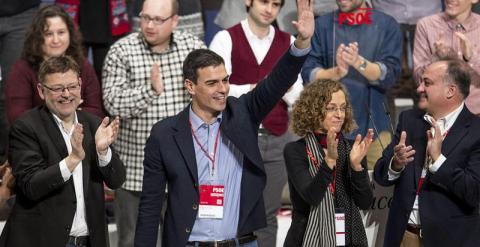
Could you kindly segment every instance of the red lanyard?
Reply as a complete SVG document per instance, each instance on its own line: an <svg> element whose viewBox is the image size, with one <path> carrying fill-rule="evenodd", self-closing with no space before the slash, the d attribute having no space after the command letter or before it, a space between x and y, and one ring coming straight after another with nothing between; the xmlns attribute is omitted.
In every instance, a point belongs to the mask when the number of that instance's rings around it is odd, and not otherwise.
<svg viewBox="0 0 480 247"><path fill-rule="evenodd" d="M418 182L418 186L416 191L416 195L419 195L419 193L423 185L424 181L423 171L422 170L422 174ZM443 140L444 139L448 133L450 129L451 128L447 129L442 135ZM430 162L429 161L430 158L429 158L428 156L426 162Z"/></svg>
<svg viewBox="0 0 480 247"><path fill-rule="evenodd" d="M318 162L313 155L307 145L306 150L307 154L314 165L317 169L317 170L319 169L319 165ZM335 168L333 169L334 177L333 183L331 182L330 181L329 186L330 192L331 192L333 196L335 196L336 178L336 170Z"/></svg>
<svg viewBox="0 0 480 247"><path fill-rule="evenodd" d="M213 157L209 155L208 151L202 146L195 133L195 131L192 126L191 122L189 119L190 126L194 139L207 158L212 162L212 170L211 174L213 175L214 173L215 165L216 153L218 144L220 129L220 125L218 128L217 135L216 133L216 138L214 146L214 150ZM207 141L207 145L208 147L208 143Z"/></svg>

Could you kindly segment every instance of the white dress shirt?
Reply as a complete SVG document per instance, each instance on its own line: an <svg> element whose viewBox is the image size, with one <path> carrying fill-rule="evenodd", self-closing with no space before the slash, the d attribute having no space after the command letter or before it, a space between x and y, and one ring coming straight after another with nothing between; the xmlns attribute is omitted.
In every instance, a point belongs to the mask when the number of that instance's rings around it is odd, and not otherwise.
<svg viewBox="0 0 480 247"><path fill-rule="evenodd" d="M448 132L455 122L459 115L463 109L465 103L462 103L459 107L444 117L439 119L435 121L434 118L428 114L424 114L424 118L431 126L432 124L431 130L433 135L436 135L435 130L433 127L433 122L434 120L439 127L443 139L448 133ZM431 164L425 164L424 168L422 171L421 177L425 177L427 173L427 168L431 173L435 173L443 165L447 158L441 153L440 156ZM421 225L418 208L418 195L416 195L414 203L409 219L409 223L417 226ZM393 158L391 159L388 174L388 179L391 181L398 179L403 171L405 167L399 172L394 171L391 167L393 162ZM426 157L426 162L428 160Z"/></svg>
<svg viewBox="0 0 480 247"><path fill-rule="evenodd" d="M275 29L270 24L270 29L268 35L261 39L252 32L248 24L248 19L246 19L241 22L241 26L246 36L248 42L255 56L257 63L261 64L269 50L275 35ZM231 60L232 44L232 40L228 31L226 30L222 30L216 34L208 48L220 55L225 61L225 67L228 74L232 74L232 64ZM300 75L299 75L297 80L291 88L282 98L290 108L294 102L298 97L303 89L303 82ZM231 84L229 95L231 96L238 97L250 91L250 85L258 82L250 82L250 84L240 85ZM291 43L295 42L295 38L291 36Z"/></svg>
<svg viewBox="0 0 480 247"><path fill-rule="evenodd" d="M85 204L83 186L83 175L82 162L79 163L71 173L68 168L65 159L59 162L59 167L64 181L68 181L72 175L74 185L76 200L76 211L70 232L70 236L85 236L89 235L88 229L85 216ZM72 151L71 138L73 131L73 125L70 130L65 129L62 121L59 117L54 114L52 114L57 124L64 139L69 155ZM106 166L110 162L112 155L110 148L108 148L107 154L104 156L97 153L99 160L99 166L102 167ZM77 115L75 113L74 124L78 123Z"/></svg>

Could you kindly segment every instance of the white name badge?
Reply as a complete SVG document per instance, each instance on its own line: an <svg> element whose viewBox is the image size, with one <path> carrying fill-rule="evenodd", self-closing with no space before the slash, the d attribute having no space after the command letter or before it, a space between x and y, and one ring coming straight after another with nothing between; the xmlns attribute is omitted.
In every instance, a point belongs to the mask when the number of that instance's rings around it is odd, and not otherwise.
<svg viewBox="0 0 480 247"><path fill-rule="evenodd" d="M345 246L345 238L346 234L345 229L345 214L343 211L343 210L336 209L335 218L336 239L336 246Z"/></svg>
<svg viewBox="0 0 480 247"><path fill-rule="evenodd" d="M201 218L206 218L221 219L223 218L224 198L224 185L200 185L199 189L200 195L200 199L198 217Z"/></svg>

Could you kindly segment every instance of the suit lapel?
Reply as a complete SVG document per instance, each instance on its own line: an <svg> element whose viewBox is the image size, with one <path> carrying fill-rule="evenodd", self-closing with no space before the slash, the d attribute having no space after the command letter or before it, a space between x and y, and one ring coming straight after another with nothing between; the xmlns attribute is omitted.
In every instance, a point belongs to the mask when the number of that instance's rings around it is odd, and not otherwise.
<svg viewBox="0 0 480 247"><path fill-rule="evenodd" d="M96 150L93 138L92 139L93 134L92 134L94 130L90 129L90 126L83 114L77 111L78 122L82 124L84 132L83 147L85 151L85 157L82 163L82 176L84 193L84 197L87 198L89 193L88 194L88 189L90 178L90 173L91 165L97 165L96 158L91 155L96 155L96 151L93 153L89 150Z"/></svg>
<svg viewBox="0 0 480 247"><path fill-rule="evenodd" d="M426 157L427 137L426 133L430 126L423 118L424 112L417 117L416 122L412 125L416 130L412 142L412 147L414 147L416 152L414 164L414 180L415 188L418 188L418 184L422 173L422 171L425 165ZM407 135L408 137L408 132Z"/></svg>
<svg viewBox="0 0 480 247"><path fill-rule="evenodd" d="M469 111L465 106L461 112L455 122L449 130L442 144L442 154L446 157L448 157L449 153L452 151L468 132L468 128L470 124L473 114L469 112Z"/></svg>
<svg viewBox="0 0 480 247"><path fill-rule="evenodd" d="M174 128L176 131L174 138L178 149L181 153L192 178L195 184L198 184L198 173L195 154L193 143L193 137L192 139L191 129L189 125L189 111L190 105L188 105L178 116L177 122Z"/></svg>
<svg viewBox="0 0 480 247"><path fill-rule="evenodd" d="M61 133L60 130L51 113L46 106L42 106L40 110L41 121L43 122L43 125L46 130L47 133L49 134L53 144L60 155L59 156L63 158L67 156L68 154L68 150Z"/></svg>

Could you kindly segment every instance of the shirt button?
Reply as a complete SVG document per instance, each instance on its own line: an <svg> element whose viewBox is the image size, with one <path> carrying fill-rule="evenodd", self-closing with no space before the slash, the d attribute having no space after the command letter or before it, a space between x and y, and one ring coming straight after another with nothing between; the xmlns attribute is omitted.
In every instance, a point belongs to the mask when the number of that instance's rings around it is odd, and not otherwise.
<svg viewBox="0 0 480 247"><path fill-rule="evenodd" d="M190 233L191 231L191 230L188 226L185 230L186 233Z"/></svg>
<svg viewBox="0 0 480 247"><path fill-rule="evenodd" d="M197 210L198 207L197 204L193 203L192 205L192 209L195 210Z"/></svg>

